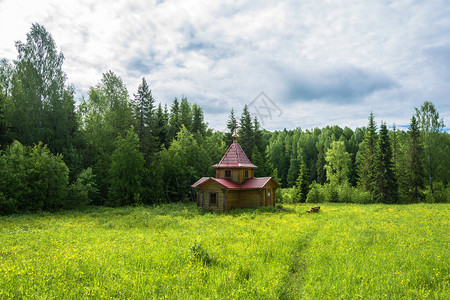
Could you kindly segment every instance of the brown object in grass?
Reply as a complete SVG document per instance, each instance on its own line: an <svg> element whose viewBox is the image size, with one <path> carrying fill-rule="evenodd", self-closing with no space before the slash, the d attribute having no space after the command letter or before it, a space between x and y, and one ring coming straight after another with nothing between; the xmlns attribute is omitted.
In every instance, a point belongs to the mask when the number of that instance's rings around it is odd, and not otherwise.
<svg viewBox="0 0 450 300"><path fill-rule="evenodd" d="M311 213L315 213L319 212L320 208L320 206L315 206L317 207L312 207L311 209L306 211L306 212Z"/></svg>

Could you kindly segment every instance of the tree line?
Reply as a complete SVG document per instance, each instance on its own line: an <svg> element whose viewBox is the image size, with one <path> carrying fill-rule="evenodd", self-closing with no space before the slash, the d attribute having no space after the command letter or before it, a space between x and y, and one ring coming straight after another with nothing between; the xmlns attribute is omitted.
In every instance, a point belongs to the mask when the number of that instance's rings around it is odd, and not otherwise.
<svg viewBox="0 0 450 300"><path fill-rule="evenodd" d="M237 129L240 144L253 163L258 166L254 176L274 176L284 188L279 193L278 200L295 202L316 200L366 202L408 203L427 200L441 201L448 190L448 158L449 136L442 129L444 125L432 102L425 102L413 117L408 131L390 130L382 122L378 131L373 115L369 119L369 127L353 130L336 126L303 131L299 129L270 132L261 129L257 118L252 118L246 105L240 117L232 110L227 122L228 131L224 133L212 130L205 121L202 108L185 97L174 99L169 107L156 102L146 79L142 79L136 92L131 95L119 75L107 70L101 78L77 104L74 90L62 68L64 57L58 50L50 33L41 25L33 24L25 42L16 42L17 60L0 59L0 212L4 214L31 211L78 207L89 204L113 206L181 201L194 197L190 185L203 176L215 176L211 165L219 161L232 141L232 134Z"/></svg>
<svg viewBox="0 0 450 300"><path fill-rule="evenodd" d="M267 158L277 169L282 186L288 188L280 191L279 200L289 202L321 202L325 201L340 202L373 203L377 202L388 203L448 202L450 198L449 180L450 176L450 138L448 133L443 130L444 123L433 103L426 100L420 108L416 108L409 125L407 131L398 130L394 124L389 131L385 122L381 122L378 129L373 113L370 113L367 127L354 130L347 127L331 126L304 131L300 129L277 131L270 135L267 145Z"/></svg>

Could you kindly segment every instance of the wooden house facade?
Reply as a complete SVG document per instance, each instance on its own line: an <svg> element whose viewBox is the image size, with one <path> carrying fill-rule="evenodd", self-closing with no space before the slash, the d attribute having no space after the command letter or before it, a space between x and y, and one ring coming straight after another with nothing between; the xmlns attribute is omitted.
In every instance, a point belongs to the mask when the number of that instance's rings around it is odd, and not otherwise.
<svg viewBox="0 0 450 300"><path fill-rule="evenodd" d="M197 205L204 208L215 211L222 212L235 208L253 208L261 206L275 206L276 201L275 196L276 189L280 187L278 183L271 177L254 177L254 170L258 167L252 164L237 141L237 134L233 138L233 142L219 163L212 166L216 169L216 177L203 177L191 186L197 191Z"/></svg>

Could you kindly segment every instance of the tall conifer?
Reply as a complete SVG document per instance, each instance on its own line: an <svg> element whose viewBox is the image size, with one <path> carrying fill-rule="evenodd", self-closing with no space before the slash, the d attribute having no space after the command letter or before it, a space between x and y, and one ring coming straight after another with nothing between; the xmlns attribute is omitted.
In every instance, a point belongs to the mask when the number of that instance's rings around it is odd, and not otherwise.
<svg viewBox="0 0 450 300"><path fill-rule="evenodd" d="M373 114L371 111L369 118L369 123L365 133L363 141L361 145L358 157L358 186L364 191L374 192L376 184L376 165L375 161L377 140L376 125Z"/></svg>
<svg viewBox="0 0 450 300"><path fill-rule="evenodd" d="M397 182L395 175L393 162L392 159L392 150L389 139L389 134L385 123L382 122L380 126L379 138L377 143L376 162L377 166L376 183L375 193L377 198L379 202L388 203L396 203L398 199Z"/></svg>
<svg viewBox="0 0 450 300"><path fill-rule="evenodd" d="M423 198L423 194L425 174L423 167L424 157L424 152L422 144L420 140L420 132L416 117L414 115L411 119L410 127L408 133L408 147L406 152L404 164L405 164L404 169L403 176L401 176L400 185L403 194L407 197L406 202L411 203L420 202Z"/></svg>

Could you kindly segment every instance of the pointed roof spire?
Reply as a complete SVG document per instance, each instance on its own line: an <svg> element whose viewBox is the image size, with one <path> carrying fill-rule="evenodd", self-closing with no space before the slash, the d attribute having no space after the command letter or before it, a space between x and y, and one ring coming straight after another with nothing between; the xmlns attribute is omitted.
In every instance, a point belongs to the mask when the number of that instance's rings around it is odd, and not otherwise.
<svg viewBox="0 0 450 300"><path fill-rule="evenodd" d="M252 164L237 141L237 133L235 138L233 134L233 142L219 163L212 166L212 167L217 168L237 168L241 167L250 168L257 168L257 165Z"/></svg>
<svg viewBox="0 0 450 300"><path fill-rule="evenodd" d="M232 136L233 142L234 143L238 143L238 140L239 136L237 132L237 127L235 124L234 132Z"/></svg>

